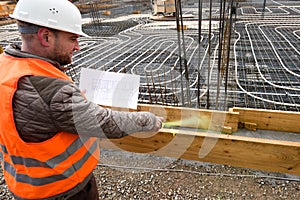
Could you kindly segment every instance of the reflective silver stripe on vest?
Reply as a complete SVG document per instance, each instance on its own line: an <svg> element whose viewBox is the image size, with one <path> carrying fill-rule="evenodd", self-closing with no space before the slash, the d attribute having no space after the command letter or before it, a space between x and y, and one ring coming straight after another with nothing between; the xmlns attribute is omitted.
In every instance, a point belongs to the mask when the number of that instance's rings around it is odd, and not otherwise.
<svg viewBox="0 0 300 200"><path fill-rule="evenodd" d="M0 152L0 162L4 161L3 160L3 154L1 150Z"/></svg>
<svg viewBox="0 0 300 200"><path fill-rule="evenodd" d="M0 152L0 161L3 161L3 154L7 154L7 150L5 146L1 144L0 145L0 149L1 147Z"/></svg>
<svg viewBox="0 0 300 200"><path fill-rule="evenodd" d="M83 189L90 180L93 175L90 173L85 179L73 188L67 191L57 195L41 199L44 200L66 200L73 196ZM18 196L11 191L11 192L15 199L20 200L28 200L28 198L22 198Z"/></svg>
<svg viewBox="0 0 300 200"><path fill-rule="evenodd" d="M68 155L72 155L73 154L84 145L82 144L85 143L89 138L87 137L83 138L83 136L81 141L80 138L78 138L62 153L46 161L47 162L42 162L39 160L31 158L26 158L18 156L12 156L11 154L11 158L13 165L18 164L23 165L27 167L36 167L53 168L57 165L62 162L70 156Z"/></svg>
<svg viewBox="0 0 300 200"><path fill-rule="evenodd" d="M89 159L96 150L98 146L97 140L96 140L80 160L79 160L67 169L61 174L54 175L46 177L38 178L34 178L29 176L25 174L21 174L17 173L16 172L15 168L13 166L6 162L4 162L4 170L5 170L16 179L17 182L20 182L29 184L35 186L40 186L55 182L61 180L65 179L73 175L76 171L82 167L85 162ZM62 158L68 158L64 156L57 156L49 160L53 160L50 162L57 161L64 161L60 159ZM74 150L79 148L69 148L66 150L73 150L71 151L66 151L69 156L72 151L74 154ZM53 164L53 163L50 165L55 166L60 163ZM42 166L47 165L49 168L49 164L43 164ZM37 167L41 167L39 166L34 166ZM66 154L64 151L64 155ZM23 159L26 160L28 159ZM39 162L42 163L44 162Z"/></svg>

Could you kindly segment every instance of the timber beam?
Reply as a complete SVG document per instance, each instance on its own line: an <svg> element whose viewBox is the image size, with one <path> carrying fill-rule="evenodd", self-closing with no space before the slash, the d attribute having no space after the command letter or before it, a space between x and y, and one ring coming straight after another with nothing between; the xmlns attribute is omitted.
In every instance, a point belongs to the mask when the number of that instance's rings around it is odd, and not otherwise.
<svg viewBox="0 0 300 200"><path fill-rule="evenodd" d="M218 134L205 132L196 132L184 130L180 130L162 129L159 133L153 134L149 137L149 133L138 133L119 139L100 139L100 145L102 148L115 149L131 152L148 154L199 161L204 162L220 164L266 171L300 175L300 142L293 142L255 138L222 134Z"/></svg>
<svg viewBox="0 0 300 200"><path fill-rule="evenodd" d="M137 110L140 111L147 111L156 114L156 115L164 117L167 122L171 122L178 121L180 126L181 127L185 127L198 129L211 130L228 133L230 134L234 132L238 131L239 116L239 112L229 111L218 111L203 109L199 109L176 107L169 106L147 105L138 105Z"/></svg>
<svg viewBox="0 0 300 200"><path fill-rule="evenodd" d="M254 130L259 129L275 130L297 132L299 127L295 126L299 120L300 113L262 110L238 108L233 108L228 112L172 107L145 105L139 105L137 111L148 111L160 116L165 117L166 121L181 121L180 127L170 127L161 129L158 133L137 133L118 139L100 139L100 145L102 148L115 149L132 152L149 154L211 163L222 164L238 167L274 172L291 174L300 176L300 142L286 141L224 134L224 127L228 127L233 132L238 132L238 124L243 123ZM284 120L284 124L288 126L294 127L294 129L283 128L282 120ZM194 117L201 119L197 121L191 120ZM276 122L269 122L270 118ZM268 126L265 125L268 120Z"/></svg>
<svg viewBox="0 0 300 200"><path fill-rule="evenodd" d="M300 113L296 112L287 111L267 110L261 109L241 108L235 107L228 110L232 111L230 112L235 112L239 113L239 123L242 124L249 123L256 124L257 128L257 129L278 131L289 132L300 133L300 127L298 123L300 122Z"/></svg>

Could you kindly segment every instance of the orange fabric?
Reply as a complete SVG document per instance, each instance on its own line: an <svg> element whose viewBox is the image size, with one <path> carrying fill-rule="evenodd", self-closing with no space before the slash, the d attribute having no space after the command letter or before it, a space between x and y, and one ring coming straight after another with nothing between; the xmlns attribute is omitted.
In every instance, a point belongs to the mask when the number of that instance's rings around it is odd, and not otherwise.
<svg viewBox="0 0 300 200"><path fill-rule="evenodd" d="M0 57L0 89L1 93L0 98L0 150L3 156L3 169L6 182L11 192L18 197L25 199L42 199L61 194L73 188L84 180L93 170L98 163L99 153L99 149L95 138L90 138L83 141L78 135L64 132L59 133L49 140L39 143L25 143L19 136L14 123L12 103L13 96L17 88L18 81L22 76L31 75L48 76L72 81L66 75L49 63L38 59L26 58L17 58L3 54ZM71 146L76 147L73 153L69 153L66 149ZM25 166L34 164L35 162L39 163L32 166ZM55 180L56 175L61 179Z"/></svg>

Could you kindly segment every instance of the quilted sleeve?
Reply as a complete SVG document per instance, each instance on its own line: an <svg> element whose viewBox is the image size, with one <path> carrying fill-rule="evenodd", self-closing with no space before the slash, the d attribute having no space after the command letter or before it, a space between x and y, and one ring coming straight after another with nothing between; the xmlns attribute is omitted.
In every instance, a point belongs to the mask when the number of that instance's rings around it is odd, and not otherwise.
<svg viewBox="0 0 300 200"><path fill-rule="evenodd" d="M115 138L119 138L134 132L152 131L154 129L157 119L155 115L147 112L124 112L114 111L110 109L104 108L85 99L78 88L73 84L69 84L60 88L52 98L50 104L50 109L52 117L55 121L55 123L60 130L79 134L87 136L102 137Z"/></svg>

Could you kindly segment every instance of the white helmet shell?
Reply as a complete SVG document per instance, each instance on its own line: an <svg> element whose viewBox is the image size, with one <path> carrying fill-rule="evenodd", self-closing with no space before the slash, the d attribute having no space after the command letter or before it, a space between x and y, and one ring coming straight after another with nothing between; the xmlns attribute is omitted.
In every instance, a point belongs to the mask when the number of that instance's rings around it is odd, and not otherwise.
<svg viewBox="0 0 300 200"><path fill-rule="evenodd" d="M19 0L14 10L13 14L10 15L12 18L37 25L54 29L72 33L88 37L88 35L82 32L82 23L81 14L78 8L72 3L67 0L38 0L40 1L32 0Z"/></svg>

